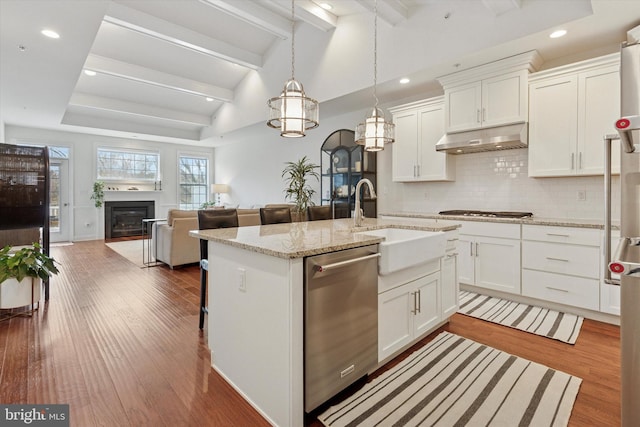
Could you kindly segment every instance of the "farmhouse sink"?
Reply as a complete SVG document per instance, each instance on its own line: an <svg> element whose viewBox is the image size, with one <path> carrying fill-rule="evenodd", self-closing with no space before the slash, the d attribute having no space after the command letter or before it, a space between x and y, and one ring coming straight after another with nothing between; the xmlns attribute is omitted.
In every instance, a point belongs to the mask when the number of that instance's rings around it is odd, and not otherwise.
<svg viewBox="0 0 640 427"><path fill-rule="evenodd" d="M446 237L443 232L432 232L428 231L393 228L385 228L381 229L358 232L355 234L372 235L385 238L379 245L379 252L381 255L378 264L379 275L384 275L420 264L445 255Z"/></svg>

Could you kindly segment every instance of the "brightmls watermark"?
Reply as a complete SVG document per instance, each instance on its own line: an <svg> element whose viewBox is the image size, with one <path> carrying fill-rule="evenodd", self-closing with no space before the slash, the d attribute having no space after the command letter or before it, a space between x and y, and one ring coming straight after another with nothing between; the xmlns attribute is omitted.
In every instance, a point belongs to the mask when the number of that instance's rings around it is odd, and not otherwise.
<svg viewBox="0 0 640 427"><path fill-rule="evenodd" d="M43 427L69 427L69 404L63 404L40 405L18 404L0 404L0 425L9 427L14 426L26 426L24 425Z"/></svg>

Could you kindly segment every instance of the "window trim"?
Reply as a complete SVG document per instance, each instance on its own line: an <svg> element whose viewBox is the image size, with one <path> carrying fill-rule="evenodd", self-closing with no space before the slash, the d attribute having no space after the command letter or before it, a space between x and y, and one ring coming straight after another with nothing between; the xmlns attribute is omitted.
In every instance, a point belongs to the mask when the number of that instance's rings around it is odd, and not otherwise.
<svg viewBox="0 0 640 427"><path fill-rule="evenodd" d="M185 151L176 153L176 198L179 209L199 209L200 205L194 208L185 208L181 201L181 188L182 184L181 179L181 173L180 164L182 158L202 159L207 161L207 175L205 184L206 198L207 202L211 201L210 185L212 173L212 165L213 163L211 154L199 152L191 152Z"/></svg>
<svg viewBox="0 0 640 427"><path fill-rule="evenodd" d="M95 172L96 180L107 182L120 183L130 183L147 184L154 183L161 180L161 165L162 161L160 152L156 150L144 150L125 148L105 146L96 147L95 157L96 165ZM104 177L100 177L99 164L99 155L100 151L105 151L109 152L139 155L149 155L157 157L157 165L156 176L153 178L144 179L138 178L124 178Z"/></svg>

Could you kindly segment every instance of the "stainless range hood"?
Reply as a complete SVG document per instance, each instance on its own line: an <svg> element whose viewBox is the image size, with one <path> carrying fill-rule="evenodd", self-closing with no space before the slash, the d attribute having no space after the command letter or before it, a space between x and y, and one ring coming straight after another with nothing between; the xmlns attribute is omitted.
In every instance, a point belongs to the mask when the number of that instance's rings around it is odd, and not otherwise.
<svg viewBox="0 0 640 427"><path fill-rule="evenodd" d="M440 139L436 145L436 150L452 154L459 154L501 150L520 148L526 148L528 144L528 126L526 122L515 123L515 124L464 132L446 134Z"/></svg>

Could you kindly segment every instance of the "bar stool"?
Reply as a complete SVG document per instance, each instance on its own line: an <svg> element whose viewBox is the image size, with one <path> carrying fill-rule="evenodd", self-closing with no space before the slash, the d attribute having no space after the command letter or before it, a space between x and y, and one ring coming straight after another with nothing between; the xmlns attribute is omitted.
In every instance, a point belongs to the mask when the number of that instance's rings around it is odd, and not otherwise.
<svg viewBox="0 0 640 427"><path fill-rule="evenodd" d="M236 209L207 209L198 211L198 230L238 227L238 217ZM206 304L207 281L208 261L208 240L200 238L200 302L199 325L199 329L203 330L204 322L204 316L208 311Z"/></svg>
<svg viewBox="0 0 640 427"><path fill-rule="evenodd" d="M332 219L331 205L325 205L323 206L308 206L307 210L308 221L325 220Z"/></svg>
<svg viewBox="0 0 640 427"><path fill-rule="evenodd" d="M287 206L288 207L270 207L260 208L260 217L262 225L284 223L292 223L291 212L291 208Z"/></svg>

